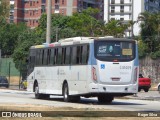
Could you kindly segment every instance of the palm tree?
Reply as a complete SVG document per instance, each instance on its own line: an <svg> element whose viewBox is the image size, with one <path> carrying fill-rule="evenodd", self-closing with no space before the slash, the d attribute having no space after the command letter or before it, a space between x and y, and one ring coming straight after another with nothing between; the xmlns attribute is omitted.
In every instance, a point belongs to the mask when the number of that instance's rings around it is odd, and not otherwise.
<svg viewBox="0 0 160 120"><path fill-rule="evenodd" d="M127 24L121 24L124 23L118 20L112 20L110 21L106 24L105 25L105 35L113 36L118 37L123 37L125 33L124 33L127 28L128 28Z"/></svg>

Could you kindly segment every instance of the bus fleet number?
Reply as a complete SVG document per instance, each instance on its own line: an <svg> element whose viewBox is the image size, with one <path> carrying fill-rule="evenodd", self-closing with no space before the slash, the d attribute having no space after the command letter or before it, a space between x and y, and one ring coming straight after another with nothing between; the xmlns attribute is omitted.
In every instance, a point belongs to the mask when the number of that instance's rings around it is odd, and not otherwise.
<svg viewBox="0 0 160 120"><path fill-rule="evenodd" d="M120 69L131 69L131 66L120 66Z"/></svg>

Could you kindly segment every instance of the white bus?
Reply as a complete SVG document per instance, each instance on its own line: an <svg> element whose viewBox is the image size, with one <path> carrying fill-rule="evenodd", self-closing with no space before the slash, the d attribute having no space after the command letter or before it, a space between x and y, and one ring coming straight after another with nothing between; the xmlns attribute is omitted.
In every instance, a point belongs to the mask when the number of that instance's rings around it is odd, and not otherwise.
<svg viewBox="0 0 160 120"><path fill-rule="evenodd" d="M103 37L99 38L83 37L75 37L73 38L68 38L55 43L40 45L32 46L30 49L29 59L28 66L28 74L27 79L28 85L27 87L28 91L35 92L35 97L39 99L42 98L46 98L52 95L62 95L65 102L72 101L79 101L81 96L86 97L98 97L98 102L105 102L111 103L115 96L119 96L132 95L138 92L138 76L139 68L138 55L138 51L137 42L134 40L122 38L111 38Z"/></svg>

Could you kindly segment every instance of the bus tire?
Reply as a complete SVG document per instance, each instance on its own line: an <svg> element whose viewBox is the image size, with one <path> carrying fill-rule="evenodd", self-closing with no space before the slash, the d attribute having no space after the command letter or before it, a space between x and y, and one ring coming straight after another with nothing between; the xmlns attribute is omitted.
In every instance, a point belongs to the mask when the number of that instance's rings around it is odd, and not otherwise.
<svg viewBox="0 0 160 120"><path fill-rule="evenodd" d="M69 90L68 85L67 83L64 83L63 90L63 96L64 102L70 102Z"/></svg>
<svg viewBox="0 0 160 120"><path fill-rule="evenodd" d="M43 97L43 95L39 93L39 88L37 83L35 86L35 98L38 99L42 99Z"/></svg>
<svg viewBox="0 0 160 120"><path fill-rule="evenodd" d="M101 95L99 96L98 97L98 102L101 103L111 103L113 101L114 97L112 96L105 96Z"/></svg>

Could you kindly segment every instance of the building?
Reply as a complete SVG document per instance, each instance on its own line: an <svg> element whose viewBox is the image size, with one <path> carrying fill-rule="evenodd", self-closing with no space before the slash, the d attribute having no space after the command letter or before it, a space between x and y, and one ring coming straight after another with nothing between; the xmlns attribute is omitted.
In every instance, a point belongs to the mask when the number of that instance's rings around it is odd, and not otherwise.
<svg viewBox="0 0 160 120"><path fill-rule="evenodd" d="M14 21L14 0L10 0L10 5L9 18L9 23L13 23Z"/></svg>
<svg viewBox="0 0 160 120"><path fill-rule="evenodd" d="M160 11L158 10L160 2L160 0L104 0L104 21L107 22L110 20L120 20L125 23L126 22L130 20L134 21L135 23L133 27L128 29L126 32L126 35L130 37L132 37L134 35L138 36L140 28L139 27L138 18L139 14L145 11L152 12L156 12Z"/></svg>
<svg viewBox="0 0 160 120"><path fill-rule="evenodd" d="M144 1L145 9L144 7L145 11L152 12L159 12L160 10L160 0L146 0Z"/></svg>
<svg viewBox="0 0 160 120"><path fill-rule="evenodd" d="M38 21L43 13L46 13L47 9L47 0L15 0L14 17L14 21L15 23L22 22L26 22L27 26L33 28L37 26L38 26ZM103 6L101 6L101 2L103 2L103 0L52 0L52 13L56 14L57 13L64 15L70 16L75 12L81 12L82 10L87 8L90 7L96 8L99 7L103 8ZM103 13L102 15L103 10L102 12L101 10L101 14L97 17L102 18L103 18Z"/></svg>

